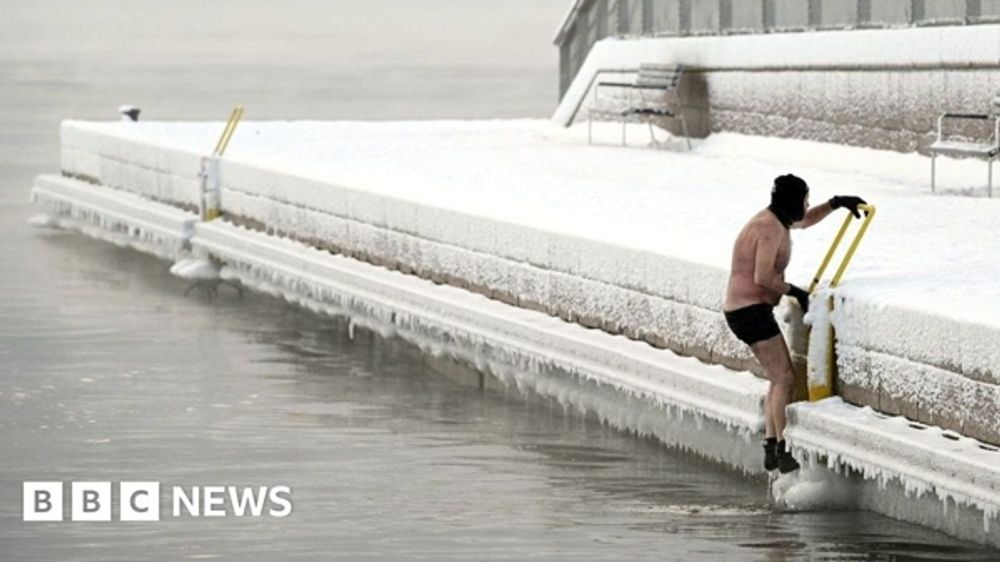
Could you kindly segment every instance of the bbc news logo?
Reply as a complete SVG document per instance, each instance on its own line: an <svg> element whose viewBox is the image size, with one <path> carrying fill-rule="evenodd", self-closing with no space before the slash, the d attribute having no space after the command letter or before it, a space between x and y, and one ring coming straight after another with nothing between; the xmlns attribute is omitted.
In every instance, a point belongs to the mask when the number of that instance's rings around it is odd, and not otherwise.
<svg viewBox="0 0 1000 562"><path fill-rule="evenodd" d="M68 497L64 496L64 483L59 481L23 482L23 521L64 521L64 497L69 505L70 521L111 521L114 502L117 498L119 520L124 521L159 521L161 517L160 482L145 481L119 482L117 497L112 496L112 482L70 482ZM184 516L197 517L286 517L292 513L291 490L288 486L258 487L212 486L171 486L168 512L175 518Z"/></svg>

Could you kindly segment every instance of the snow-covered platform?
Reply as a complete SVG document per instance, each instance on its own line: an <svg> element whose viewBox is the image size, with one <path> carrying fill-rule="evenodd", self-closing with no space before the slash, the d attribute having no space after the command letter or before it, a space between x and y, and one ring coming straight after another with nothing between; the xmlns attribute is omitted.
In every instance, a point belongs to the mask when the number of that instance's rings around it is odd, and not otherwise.
<svg viewBox="0 0 1000 562"><path fill-rule="evenodd" d="M1000 284L1000 200L928 194L928 160L919 156L803 142L727 135L714 135L691 152L587 146L583 130L559 128L543 121L486 121L482 122L336 123L244 123L238 130L222 168L222 207L232 221L476 292L741 370L753 367L747 351L729 334L719 313L732 240L749 214L766 205L771 178L790 170L810 181L813 203L839 193L859 194L879 206L879 215L837 293L837 311L831 318L837 330L841 392L849 400L1000 444ZM199 201L198 164L222 126L217 123L65 123L62 130L62 172L185 208L196 208ZM796 235L789 281L806 284L840 221L836 218ZM938 164L944 190L957 192L983 184L983 162L946 160Z"/></svg>
<svg viewBox="0 0 1000 562"><path fill-rule="evenodd" d="M772 177L791 171L810 181L813 203L835 194L859 194L879 207L879 215L835 297L841 394L848 400L994 443L1000 442L1000 287L993 281L1000 273L1000 200L928 194L928 162L923 157L802 142L717 134L691 151L587 145L585 130L563 129L544 121L377 123L243 123L221 168L223 221L190 224L200 200L199 163L223 126L218 123L63 123L61 177L41 176L33 196L71 227L75 217L100 216L109 201L61 199L53 185L64 186L68 194L89 190L142 200L156 213L181 213L178 258L205 254L223 263L222 276L283 294L310 306L351 314L423 343L429 350L454 354L518 382L594 409L616 424L646 432L754 472L756 446L732 435L750 436L759 430L761 380L675 356L660 347L739 369L752 365L746 350L727 333L720 311L732 240L746 218L766 204ZM836 218L796 235L789 281L806 284L840 221ZM939 166L944 189L958 194L981 182L983 163L945 160ZM709 424L728 438L706 439L681 430L685 418L696 428ZM981 501L971 508L992 517L997 509ZM662 408L679 414L671 424ZM992 530L983 540L1000 545ZM130 233L146 237L142 224Z"/></svg>
<svg viewBox="0 0 1000 562"><path fill-rule="evenodd" d="M802 402L789 406L786 436L789 443L806 457L806 466L819 464L878 489L868 490L854 486L840 489L846 503L875 510L899 518L939 528L971 540L1000 546L996 520L1000 503L1000 449L940 428L917 423L900 416L887 416L871 409L844 403L838 396L814 403Z"/></svg>

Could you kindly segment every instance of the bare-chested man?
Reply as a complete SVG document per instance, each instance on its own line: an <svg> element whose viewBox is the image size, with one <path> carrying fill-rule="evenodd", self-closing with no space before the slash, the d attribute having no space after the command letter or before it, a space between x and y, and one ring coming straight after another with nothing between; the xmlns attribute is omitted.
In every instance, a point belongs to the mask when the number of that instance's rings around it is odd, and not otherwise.
<svg viewBox="0 0 1000 562"><path fill-rule="evenodd" d="M785 447L783 433L786 421L785 410L793 395L794 375L788 349L773 314L773 308L784 294L796 300L804 311L808 310L809 296L806 290L784 281L784 272L791 258L790 228L807 228L821 221L835 209L844 207L860 218L858 207L866 202L855 196L835 196L825 203L808 208L808 185L796 176L789 174L776 178L772 189L770 206L754 215L740 232L734 245L730 276L724 308L727 323L736 336L748 345L765 372L770 382L765 401L765 468L770 471L778 468L783 474L795 470L800 466Z"/></svg>

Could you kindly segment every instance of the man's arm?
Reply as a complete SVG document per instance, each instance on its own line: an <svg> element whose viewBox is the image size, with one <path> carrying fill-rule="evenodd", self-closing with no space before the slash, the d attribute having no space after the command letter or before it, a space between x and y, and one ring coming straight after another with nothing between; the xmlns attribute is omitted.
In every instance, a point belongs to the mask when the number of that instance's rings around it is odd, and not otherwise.
<svg viewBox="0 0 1000 562"><path fill-rule="evenodd" d="M792 224L789 228L805 229L818 223L832 213L834 209L829 201L822 204L811 207L806 213L803 220Z"/></svg>
<svg viewBox="0 0 1000 562"><path fill-rule="evenodd" d="M857 218L862 218L858 206L866 204L864 200L855 196L834 196L828 202L812 207L807 211L803 220L792 224L790 228L797 228L802 229L807 228L821 221L825 218L834 210L842 207L847 209Z"/></svg>
<svg viewBox="0 0 1000 562"><path fill-rule="evenodd" d="M777 255L783 236L782 227L775 222L775 228L763 228L759 234L755 254L754 283L760 286L782 294L787 293L790 285L783 280L783 274L775 270L775 263Z"/></svg>

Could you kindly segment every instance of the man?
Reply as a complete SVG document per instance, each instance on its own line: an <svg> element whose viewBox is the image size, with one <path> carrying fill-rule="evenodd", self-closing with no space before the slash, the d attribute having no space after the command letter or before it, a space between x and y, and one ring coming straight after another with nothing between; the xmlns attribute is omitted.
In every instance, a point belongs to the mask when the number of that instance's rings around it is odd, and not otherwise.
<svg viewBox="0 0 1000 562"><path fill-rule="evenodd" d="M788 174L775 178L771 193L771 204L751 218L739 234L734 245L730 276L724 307L725 317L730 328L739 339L748 345L770 381L768 392L765 398L765 469L770 471L776 468L783 474L798 469L799 465L786 448L783 436L786 408L793 396L794 374L788 349L773 314L773 308L784 294L795 299L804 312L808 310L809 294L801 288L784 281L784 272L791 258L790 228L807 228L821 221L837 208L846 208L860 219L858 207L866 202L856 196L835 196L825 203L808 208L808 186L801 178Z"/></svg>

